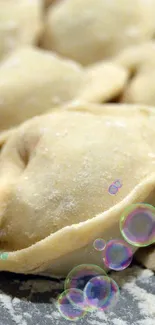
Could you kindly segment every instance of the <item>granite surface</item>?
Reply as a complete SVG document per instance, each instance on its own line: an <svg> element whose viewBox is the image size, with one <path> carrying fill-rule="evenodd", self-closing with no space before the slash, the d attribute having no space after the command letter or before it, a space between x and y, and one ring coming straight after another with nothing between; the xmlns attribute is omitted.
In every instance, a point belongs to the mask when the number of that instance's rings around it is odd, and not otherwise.
<svg viewBox="0 0 155 325"><path fill-rule="evenodd" d="M63 318L56 307L55 300L59 293L63 292L63 281L56 280L42 277L20 275L9 273L0 273L0 325L15 325L13 324L22 325L68 325L66 324L88 325L155 325L155 276L152 271L144 269L140 266L133 265L127 269L121 272L115 272L111 273L111 277L113 277L120 286L121 291L118 303L112 310L107 313L99 312L89 313L82 319L75 322L69 321Z"/></svg>

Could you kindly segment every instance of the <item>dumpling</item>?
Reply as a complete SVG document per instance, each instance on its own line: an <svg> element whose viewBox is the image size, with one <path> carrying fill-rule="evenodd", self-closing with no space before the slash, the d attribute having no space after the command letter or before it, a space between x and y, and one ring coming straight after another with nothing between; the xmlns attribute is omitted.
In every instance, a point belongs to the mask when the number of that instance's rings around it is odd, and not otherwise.
<svg viewBox="0 0 155 325"><path fill-rule="evenodd" d="M148 248L148 247L144 249L140 249L137 253L136 255L136 259L147 268L154 270L155 270L155 245L152 245L152 246Z"/></svg>
<svg viewBox="0 0 155 325"><path fill-rule="evenodd" d="M151 195L155 189L155 144L152 140L155 135L154 125L155 121L155 109L139 106L110 104L102 105L82 103L64 107L49 114L33 118L14 130L2 148L0 155L0 250L10 253L7 260L0 260L0 270L4 270L23 273L40 273L58 276L67 274L73 266L83 263L91 263L102 265L100 254L96 254L92 246L94 239L102 237L106 240L113 238L121 238L119 227L120 216L125 207L134 202L147 202L151 204L155 204L155 197ZM108 192L108 187L117 178L122 180L123 185L117 196L111 196Z"/></svg>
<svg viewBox="0 0 155 325"><path fill-rule="evenodd" d="M120 0L114 1L102 0L70 0L64 1L62 0L57 2L49 8L46 19L45 26L45 32L43 37L42 46L49 50L53 50L63 55L81 63L87 65L103 59L111 57L115 55L124 48L133 44L140 44L143 42L152 38L155 30L154 16L155 12L155 4L154 0L148 1L138 0L134 1L134 6L132 1Z"/></svg>
<svg viewBox="0 0 155 325"><path fill-rule="evenodd" d="M44 0L44 4L46 8L47 7L54 4L59 1L65 1L63 0Z"/></svg>
<svg viewBox="0 0 155 325"><path fill-rule="evenodd" d="M33 116L45 113L53 107L59 106L63 103L76 99L81 99L96 102L104 102L120 94L124 87L128 77L128 73L126 69L110 62L103 62L89 67L85 69L80 65L70 60L64 59L54 54L41 50L29 47L27 47L16 51L0 65L0 131L5 130L18 124Z"/></svg>
<svg viewBox="0 0 155 325"><path fill-rule="evenodd" d="M35 0L31 1L27 0L14 0L16 1L8 0L0 0L0 60L13 50L28 44L35 44L37 43L43 28L42 15L42 2L39 0Z"/></svg>
<svg viewBox="0 0 155 325"><path fill-rule="evenodd" d="M155 105L155 42L149 42L142 45L137 46L129 48L130 49L125 50L117 57L116 62L129 69L130 75L131 73L131 78L129 82L125 88L122 98L122 102L133 103L138 103L150 105Z"/></svg>

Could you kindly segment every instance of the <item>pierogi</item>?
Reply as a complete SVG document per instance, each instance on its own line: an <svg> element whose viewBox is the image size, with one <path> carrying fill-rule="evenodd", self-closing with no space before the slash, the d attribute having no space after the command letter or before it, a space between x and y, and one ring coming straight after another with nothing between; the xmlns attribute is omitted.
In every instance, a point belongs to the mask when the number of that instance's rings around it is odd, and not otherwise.
<svg viewBox="0 0 155 325"><path fill-rule="evenodd" d="M116 59L116 62L120 64L128 69L131 76L129 82L125 88L124 87L124 92L122 98L122 102L143 104L150 105L155 105L155 42L148 42L141 45L132 47L123 51Z"/></svg>
<svg viewBox="0 0 155 325"><path fill-rule="evenodd" d="M4 59L8 54L17 48L19 48L25 45L33 44L37 44L43 29L42 4L42 0L35 0L31 1L27 0L0 0L0 60Z"/></svg>
<svg viewBox="0 0 155 325"><path fill-rule="evenodd" d="M63 103L76 99L77 100L81 99L96 102L105 102L120 94L123 90L128 77L128 70L111 62L101 62L84 69L81 65L74 62L60 57L53 53L49 53L45 51L29 47L27 47L16 51L4 61L0 66L0 131L8 129L15 126L29 118L49 111L52 107L59 106Z"/></svg>
<svg viewBox="0 0 155 325"><path fill-rule="evenodd" d="M154 125L155 121L155 109L146 106L113 104L100 105L87 103L67 105L46 115L35 117L16 128L10 135L2 147L0 154L0 243L1 252L9 252L7 260L0 260L0 270L27 273L63 276L69 272L74 266L84 263L91 263L103 266L101 256L94 251L93 242L96 238L112 239L121 238L119 227L120 216L125 208L132 203L144 202L155 205L155 144L153 140L155 135ZM123 185L118 194L113 196L109 194L108 187L116 179L121 179Z"/></svg>
<svg viewBox="0 0 155 325"><path fill-rule="evenodd" d="M155 13L155 4L154 0L147 1L141 0L130 1L122 0L113 1L105 0L66 0L62 0L56 2L49 7L45 21L45 30L41 44L45 48L49 50L53 50L64 56L68 57L85 65L91 64L103 59L112 57L119 53L123 49L134 44L140 44L154 37L155 27L154 17Z"/></svg>

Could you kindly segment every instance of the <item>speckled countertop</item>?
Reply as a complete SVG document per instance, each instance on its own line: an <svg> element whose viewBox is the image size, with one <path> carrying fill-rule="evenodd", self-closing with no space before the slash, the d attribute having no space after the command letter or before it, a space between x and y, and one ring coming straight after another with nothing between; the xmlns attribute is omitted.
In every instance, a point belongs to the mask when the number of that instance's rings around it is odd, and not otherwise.
<svg viewBox="0 0 155 325"><path fill-rule="evenodd" d="M66 320L59 313L55 305L55 299L59 293L63 292L63 282L56 280L47 278L31 276L19 275L8 273L0 273L0 325L15 325L13 324L22 325L68 325L66 324L88 325L155 325L155 276L152 271L144 269L137 265L133 265L124 271L111 273L111 275L119 285L121 289L120 297L117 305L112 310L107 313L99 312L89 313L81 320L74 322Z"/></svg>

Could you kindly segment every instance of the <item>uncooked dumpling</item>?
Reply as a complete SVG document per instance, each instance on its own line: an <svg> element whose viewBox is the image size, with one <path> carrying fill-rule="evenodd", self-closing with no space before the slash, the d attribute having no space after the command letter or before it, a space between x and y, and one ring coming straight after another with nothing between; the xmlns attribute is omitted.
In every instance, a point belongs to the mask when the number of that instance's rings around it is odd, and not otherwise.
<svg viewBox="0 0 155 325"><path fill-rule="evenodd" d="M33 118L17 128L12 134L2 149L0 156L0 242L1 251L10 252L7 260L0 260L0 270L27 273L37 273L63 275L70 271L73 266L83 263L94 263L103 266L102 260L92 247L94 239L102 237L106 240L120 238L119 225L120 216L125 207L134 202L148 202L154 205L155 199L150 196L155 187L155 144L152 140L155 135L154 125L155 121L155 110L148 107L124 105L109 105L81 104L65 107L50 114ZM108 191L109 185L117 178L122 180L123 185L117 196L111 196Z"/></svg>
<svg viewBox="0 0 155 325"><path fill-rule="evenodd" d="M96 102L102 102L110 99L121 93L127 80L128 72L122 67L110 62L103 62L85 69L79 64L67 59L64 59L54 54L41 50L27 47L16 51L0 65L0 129L1 131L14 126L36 115L45 113L53 107L58 106L65 102L75 99L81 99Z"/></svg>
<svg viewBox="0 0 155 325"><path fill-rule="evenodd" d="M54 50L63 55L73 59L85 65L95 62L104 58L108 58L116 55L119 51L128 46L134 44L139 44L152 38L155 30L154 13L155 15L155 0L148 1L138 0L133 1L121 0L114 1L102 0L63 0L50 7L47 14L45 31L42 44L46 49Z"/></svg>
<svg viewBox="0 0 155 325"><path fill-rule="evenodd" d="M52 5L59 1L60 2L61 1L65 1L63 0L43 0L44 2L45 7Z"/></svg>
<svg viewBox="0 0 155 325"><path fill-rule="evenodd" d="M41 0L0 0L0 60L6 56L10 52L16 48L24 45L31 44L35 44L37 43L42 30L42 4Z"/></svg>
<svg viewBox="0 0 155 325"><path fill-rule="evenodd" d="M141 45L129 48L130 49L125 50L117 57L116 62L129 69L129 71L131 74L131 79L126 88L125 86L124 93L122 99L123 102L134 103L138 103L151 105L155 105L155 42L151 42L149 43L145 43ZM134 73L133 75L132 77L132 73Z"/></svg>

